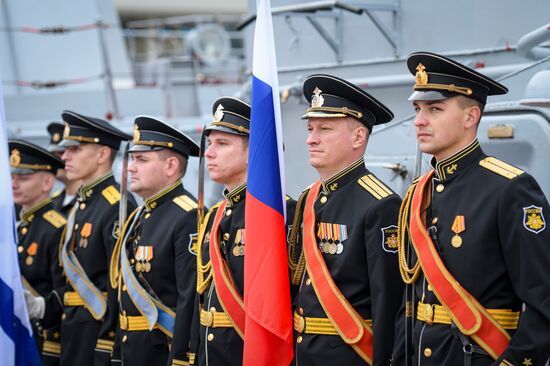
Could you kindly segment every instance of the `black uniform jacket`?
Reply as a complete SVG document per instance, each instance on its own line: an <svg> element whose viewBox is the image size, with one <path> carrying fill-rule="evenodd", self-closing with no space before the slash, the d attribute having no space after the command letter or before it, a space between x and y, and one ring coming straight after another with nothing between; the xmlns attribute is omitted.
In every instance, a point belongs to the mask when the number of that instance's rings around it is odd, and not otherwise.
<svg viewBox="0 0 550 366"><path fill-rule="evenodd" d="M27 211L21 213L21 220L18 226L18 254L21 273L36 295L45 297L55 289L63 286L65 282L59 262L58 249L61 236L65 227L66 221L65 217L55 210L52 200L48 198ZM55 364L58 360L46 360L45 357L59 357L60 350L59 345L60 338L59 327L60 317L56 323L50 324L49 330L41 332L38 326L33 323L33 332L43 356L43 364ZM47 345L43 349L43 340L48 340Z"/></svg>
<svg viewBox="0 0 550 366"><path fill-rule="evenodd" d="M179 181L155 195L145 200L143 209L125 245L134 275L150 296L155 297L176 313L175 327L172 339L159 329L137 331L133 330L120 330L120 335L123 365L164 365L172 363L172 358L177 365L188 362L191 324L194 308L196 276L196 257L197 207L196 199L184 189L182 183ZM123 279L119 291L120 306L119 313L125 316L141 316L128 293Z"/></svg>
<svg viewBox="0 0 550 366"><path fill-rule="evenodd" d="M366 169L364 159L362 158L322 183L322 189L314 204L316 219L317 242L331 277L345 298L362 317L373 322L374 345L373 361L375 365L388 365L391 357L394 336L393 325L401 300L403 286L399 274L396 252L397 217L401 199ZM357 365L366 364L357 354L352 347L348 345L337 335L321 335L295 332L295 364L300 366L309 365ZM295 302L296 312L304 317L328 318L315 292L307 271L305 271ZM340 243L331 248L330 244L335 244ZM340 239L335 242L337 235Z"/></svg>
<svg viewBox="0 0 550 366"><path fill-rule="evenodd" d="M225 191L224 195L227 202L224 215L221 221L219 231L221 253L227 264L236 288L242 298L244 294L244 248L246 244L244 240L246 183L229 192ZM200 324L198 344L196 352L198 365L214 365L237 366L242 365L244 342L233 327L208 327ZM207 311L212 310L218 312L225 312L217 295L215 281L211 279L200 297L200 307ZM210 217L206 224L204 239L198 246L202 256L199 266L208 267L210 260L210 233L219 203L211 209ZM287 222L291 222L294 212L296 202L287 197ZM211 272L208 270L202 274L206 280Z"/></svg>
<svg viewBox="0 0 550 366"><path fill-rule="evenodd" d="M118 317L116 291L110 291L109 276L109 266L114 245L118 237L120 228L118 223L120 194L119 187L112 174L112 172L79 189L76 202L74 207L75 213L74 226L71 233L65 233L71 236L71 246L79 262L87 276L100 291L108 292L106 313L101 321L95 320L89 311L83 306L67 306L64 298L65 292L74 291L69 283L64 286L53 291L46 299L46 310L44 320L46 326L53 321L62 313L61 332L61 346L62 350L60 365L100 365L109 363L114 342L116 323ZM128 210L134 210L136 206L133 198L129 196L128 205Z"/></svg>
<svg viewBox="0 0 550 366"><path fill-rule="evenodd" d="M534 178L528 174L495 158L486 156L476 140L453 156L433 164L436 172L432 182L431 204L427 212L426 225L437 228L438 252L446 267L457 281L487 309L507 309L518 313L525 305L525 311L521 313L517 330L509 329L509 333L512 337L507 350L495 362L490 356L477 353L472 354L472 365L543 365L550 355L550 231L547 227L547 218L550 213L548 202ZM461 337L456 327L445 324L428 324L419 320L414 320L414 330L412 336L413 354L408 356L417 365L464 365L463 342L477 346L471 339ZM440 304L422 274L414 285L415 303ZM453 229L457 216L463 216L463 231L456 233L457 226ZM401 320L398 324L402 338L404 333L404 324ZM400 358L396 358L396 365L405 362ZM452 240L457 235L461 238L459 246L457 240ZM409 264L416 262L416 255ZM396 350L396 355L404 350Z"/></svg>

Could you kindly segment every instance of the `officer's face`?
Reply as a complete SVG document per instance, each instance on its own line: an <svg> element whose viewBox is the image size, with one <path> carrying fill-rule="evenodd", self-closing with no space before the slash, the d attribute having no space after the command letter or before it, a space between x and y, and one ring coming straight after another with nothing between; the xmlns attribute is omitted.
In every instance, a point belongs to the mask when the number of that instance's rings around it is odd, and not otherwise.
<svg viewBox="0 0 550 366"><path fill-rule="evenodd" d="M216 182L224 185L230 189L235 188L246 181L247 167L248 142L246 137L240 136L218 131L212 131L207 138L208 147L204 154L207 159L207 167L210 178Z"/></svg>
<svg viewBox="0 0 550 366"><path fill-rule="evenodd" d="M58 169L56 178L65 183L67 182L67 177L65 169ZM61 160L64 152L62 151L55 151L51 153L60 158Z"/></svg>
<svg viewBox="0 0 550 366"><path fill-rule="evenodd" d="M85 182L89 182L98 170L99 162L102 154L101 151L102 146L95 144L82 144L80 145L67 147L61 158L65 161L65 167L66 175L69 180L74 180L81 179Z"/></svg>
<svg viewBox="0 0 550 366"><path fill-rule="evenodd" d="M167 174L168 166L168 159L164 159L158 151L148 151L146 152L133 152L131 155L132 160L128 167L128 171L131 173L130 190L143 198L147 198L150 197L164 188L167 184L168 178Z"/></svg>
<svg viewBox="0 0 550 366"><path fill-rule="evenodd" d="M447 99L435 101L414 101L413 105L416 113L415 124L417 138L420 150L425 153L433 155L438 161L450 156L465 146L473 140L475 136L475 130L470 129L469 117L469 109L461 106L457 97L452 97Z"/></svg>
<svg viewBox="0 0 550 366"><path fill-rule="evenodd" d="M359 158L362 154L357 153L355 137L357 128L366 128L358 126L359 122L352 121L347 118L310 118L307 123L308 135L306 142L309 148L310 163L318 172L323 180L335 174L349 165Z"/></svg>
<svg viewBox="0 0 550 366"><path fill-rule="evenodd" d="M14 203L21 205L24 209L28 209L47 197L53 186L54 180L52 174L43 172L38 172L30 174L12 174L12 187Z"/></svg>

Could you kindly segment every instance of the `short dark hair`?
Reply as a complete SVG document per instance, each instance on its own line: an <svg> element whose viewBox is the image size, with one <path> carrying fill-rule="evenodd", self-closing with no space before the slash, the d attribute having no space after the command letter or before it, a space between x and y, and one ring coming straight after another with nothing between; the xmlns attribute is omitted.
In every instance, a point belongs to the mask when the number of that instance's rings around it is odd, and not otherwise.
<svg viewBox="0 0 550 366"><path fill-rule="evenodd" d="M485 104L471 98L463 96L458 96L458 101L459 105L462 109L469 108L475 106L477 106L480 110L480 119L483 114L485 106Z"/></svg>

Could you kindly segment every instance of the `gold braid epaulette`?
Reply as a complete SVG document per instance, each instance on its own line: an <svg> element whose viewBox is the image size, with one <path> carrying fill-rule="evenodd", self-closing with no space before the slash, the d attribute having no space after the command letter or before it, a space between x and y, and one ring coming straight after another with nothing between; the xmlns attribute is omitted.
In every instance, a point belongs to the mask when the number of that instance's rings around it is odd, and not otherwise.
<svg viewBox="0 0 550 366"><path fill-rule="evenodd" d="M297 202L292 227L289 235L288 248L288 261L291 274L291 285L299 285L305 269L305 258L303 250L298 254L298 239L301 228L301 224L303 212L303 204L309 192L309 188L302 192Z"/></svg>
<svg viewBox="0 0 550 366"><path fill-rule="evenodd" d="M407 254L407 246L412 250L412 246L408 245L409 241L408 238L410 214L411 204L413 195L418 183L418 180L412 182L411 186L408 189L400 207L398 219L398 257L400 273L403 280L406 284L413 284L418 278L420 274L420 264L418 260L412 268L408 267Z"/></svg>
<svg viewBox="0 0 550 366"><path fill-rule="evenodd" d="M120 274L120 252L124 246L123 240L126 235L126 232L130 223L131 223L139 208L136 208L129 216L121 229L119 236L116 242L112 253L110 265L110 269L109 274L110 284L113 289L117 288L119 284Z"/></svg>
<svg viewBox="0 0 550 366"><path fill-rule="evenodd" d="M197 251L196 255L197 265L197 278L196 289L197 293L202 295L208 286L212 278L211 263L210 259L206 264L202 264L202 248L209 220L213 212L218 209L222 202L221 200L209 210L206 215L200 227L199 232L197 243ZM205 276L206 272L207 273L206 277Z"/></svg>

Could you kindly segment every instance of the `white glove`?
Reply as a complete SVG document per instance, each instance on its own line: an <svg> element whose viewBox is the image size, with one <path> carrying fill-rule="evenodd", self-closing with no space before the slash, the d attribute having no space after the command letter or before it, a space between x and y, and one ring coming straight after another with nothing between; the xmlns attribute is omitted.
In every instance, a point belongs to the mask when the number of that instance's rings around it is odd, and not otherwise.
<svg viewBox="0 0 550 366"><path fill-rule="evenodd" d="M25 301L27 306L28 311L30 319L41 319L44 317L45 309L45 302L44 298L40 296L36 296L32 295L30 291L24 290Z"/></svg>

